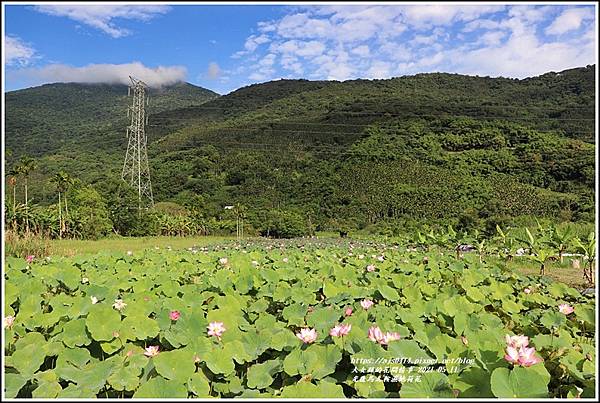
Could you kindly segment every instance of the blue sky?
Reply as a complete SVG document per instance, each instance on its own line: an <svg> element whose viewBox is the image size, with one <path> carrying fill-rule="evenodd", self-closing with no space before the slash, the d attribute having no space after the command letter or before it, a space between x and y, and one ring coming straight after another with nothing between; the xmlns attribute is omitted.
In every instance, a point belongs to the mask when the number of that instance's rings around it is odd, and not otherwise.
<svg viewBox="0 0 600 403"><path fill-rule="evenodd" d="M499 3L460 4L444 3L396 4L390 3L289 5L201 5L101 3L17 5L4 2L5 27L3 53L5 65L5 90L12 90L52 82L127 82L127 75L135 75L154 87L182 80L223 93L254 83L283 78L299 78L318 80L374 79L438 71L485 76L500 76L520 78L596 63L596 8L590 4L523 4L503 5Z"/></svg>

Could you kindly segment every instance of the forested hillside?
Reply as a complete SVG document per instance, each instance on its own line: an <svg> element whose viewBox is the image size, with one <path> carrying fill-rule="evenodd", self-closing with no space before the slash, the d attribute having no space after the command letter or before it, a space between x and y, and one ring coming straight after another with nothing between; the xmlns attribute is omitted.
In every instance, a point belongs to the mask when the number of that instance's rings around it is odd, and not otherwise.
<svg viewBox="0 0 600 403"><path fill-rule="evenodd" d="M421 222L451 223L467 228L483 228L516 221L519 216L544 217L557 221L594 221L594 104L595 98L594 65L522 80L435 73L381 80L328 81L282 80L249 86L203 103L215 94L189 85L161 94L151 94L148 133L152 183L156 201L185 206L176 213L206 223L223 217L223 206L238 204L245 210L249 226L265 234L279 221L310 230L415 225ZM116 216L117 207L132 204L119 180L125 149L125 87L54 84L7 94L7 148L13 152L9 164L25 153L39 158L39 168L31 176L31 192L37 202L55 204L56 195L46 178L62 169L98 189L113 210L113 225L126 233L124 208ZM104 93L91 110L83 107L91 93Z"/></svg>
<svg viewBox="0 0 600 403"><path fill-rule="evenodd" d="M125 137L125 128L128 124L127 114L128 98L127 85L56 83L6 93L6 147L13 152L13 156L24 154L39 156L53 154L59 151L94 151L97 147L102 148L103 142ZM220 96L209 90L186 83L181 83L161 88L153 88L149 90L150 102L147 112L152 113L200 104Z"/></svg>

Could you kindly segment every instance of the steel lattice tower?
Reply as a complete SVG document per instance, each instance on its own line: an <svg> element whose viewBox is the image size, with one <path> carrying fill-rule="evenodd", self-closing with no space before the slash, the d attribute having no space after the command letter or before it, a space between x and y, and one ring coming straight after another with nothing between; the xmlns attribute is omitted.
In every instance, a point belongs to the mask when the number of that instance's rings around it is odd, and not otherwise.
<svg viewBox="0 0 600 403"><path fill-rule="evenodd" d="M145 133L146 118L145 113L145 107L147 103L146 92L147 84L130 76L131 84L129 88L128 94L133 93L133 98L132 105L128 108L128 113L131 117L131 122L127 129L128 145L122 172L122 179L138 190L138 209L150 207L154 205L150 176L147 152L147 137Z"/></svg>

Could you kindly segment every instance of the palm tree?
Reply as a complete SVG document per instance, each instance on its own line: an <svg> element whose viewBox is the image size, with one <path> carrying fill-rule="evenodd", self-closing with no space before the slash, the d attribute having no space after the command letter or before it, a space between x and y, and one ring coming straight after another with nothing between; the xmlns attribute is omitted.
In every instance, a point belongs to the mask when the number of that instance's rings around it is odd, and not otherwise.
<svg viewBox="0 0 600 403"><path fill-rule="evenodd" d="M61 171L53 176L50 181L55 184L56 188L58 192L58 208L59 230L59 236L61 239L63 234L64 228L64 222L62 216L62 212L61 193L65 192L65 188L64 177L65 173Z"/></svg>
<svg viewBox="0 0 600 403"><path fill-rule="evenodd" d="M73 183L73 179L69 175L69 174L61 170L52 177L51 182L55 183L58 192L59 206L59 223L60 229L59 231L61 239L64 232L67 231L66 225L68 218L67 192L69 188ZM64 195L65 213L65 217L63 218L62 212L61 195Z"/></svg>
<svg viewBox="0 0 600 403"><path fill-rule="evenodd" d="M63 185L64 191L64 195L65 209L66 219L70 218L69 217L68 205L67 198L67 193L68 191L74 183L74 179L67 173L63 171L61 171L61 178Z"/></svg>
<svg viewBox="0 0 600 403"><path fill-rule="evenodd" d="M34 171L37 167L37 162L32 158L28 156L23 156L18 163L15 168L16 172L17 172L24 177L25 203L25 207L28 212L28 178L32 171ZM26 232L29 233L29 214L27 214L26 219Z"/></svg>
<svg viewBox="0 0 600 403"><path fill-rule="evenodd" d="M19 173L14 169L13 169L9 171L9 173L10 177L8 181L8 185L12 186L13 192L12 208L13 214L16 210L16 187L17 181L16 177ZM13 219L13 230L16 231L16 219Z"/></svg>

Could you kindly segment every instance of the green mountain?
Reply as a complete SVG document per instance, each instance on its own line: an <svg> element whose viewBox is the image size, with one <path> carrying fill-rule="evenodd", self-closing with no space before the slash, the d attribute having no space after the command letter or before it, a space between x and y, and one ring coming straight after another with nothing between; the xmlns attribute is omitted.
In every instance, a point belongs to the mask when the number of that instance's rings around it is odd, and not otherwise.
<svg viewBox="0 0 600 403"><path fill-rule="evenodd" d="M41 156L80 148L92 150L106 141L111 141L125 136L125 129L128 124L127 114L128 100L128 89L127 85L99 84L56 83L5 93L6 146L15 155L28 154L32 156ZM153 113L200 104L220 96L209 90L186 83L179 83L174 85L149 90L149 113Z"/></svg>
<svg viewBox="0 0 600 403"><path fill-rule="evenodd" d="M223 96L202 102L215 94L188 85L185 97L179 92L152 95L148 128L152 183L156 201L176 202L201 211L204 217L221 217L223 205L243 203L256 226L272 211L294 211L316 227L362 227L375 223L422 220L491 222L524 215L564 220L594 221L594 138L595 66L589 66L520 80L435 73L380 80L325 81L281 80L245 87ZM38 184L61 168L108 193L119 177L126 146L125 129L126 90L118 96L114 86L101 86L86 93L86 87L63 83L6 94L7 148L13 150L13 160L25 152L39 157ZM39 202L52 203L55 196L49 186L31 187ZM90 93L105 93L98 102L87 102ZM41 125L26 125L33 113Z"/></svg>

